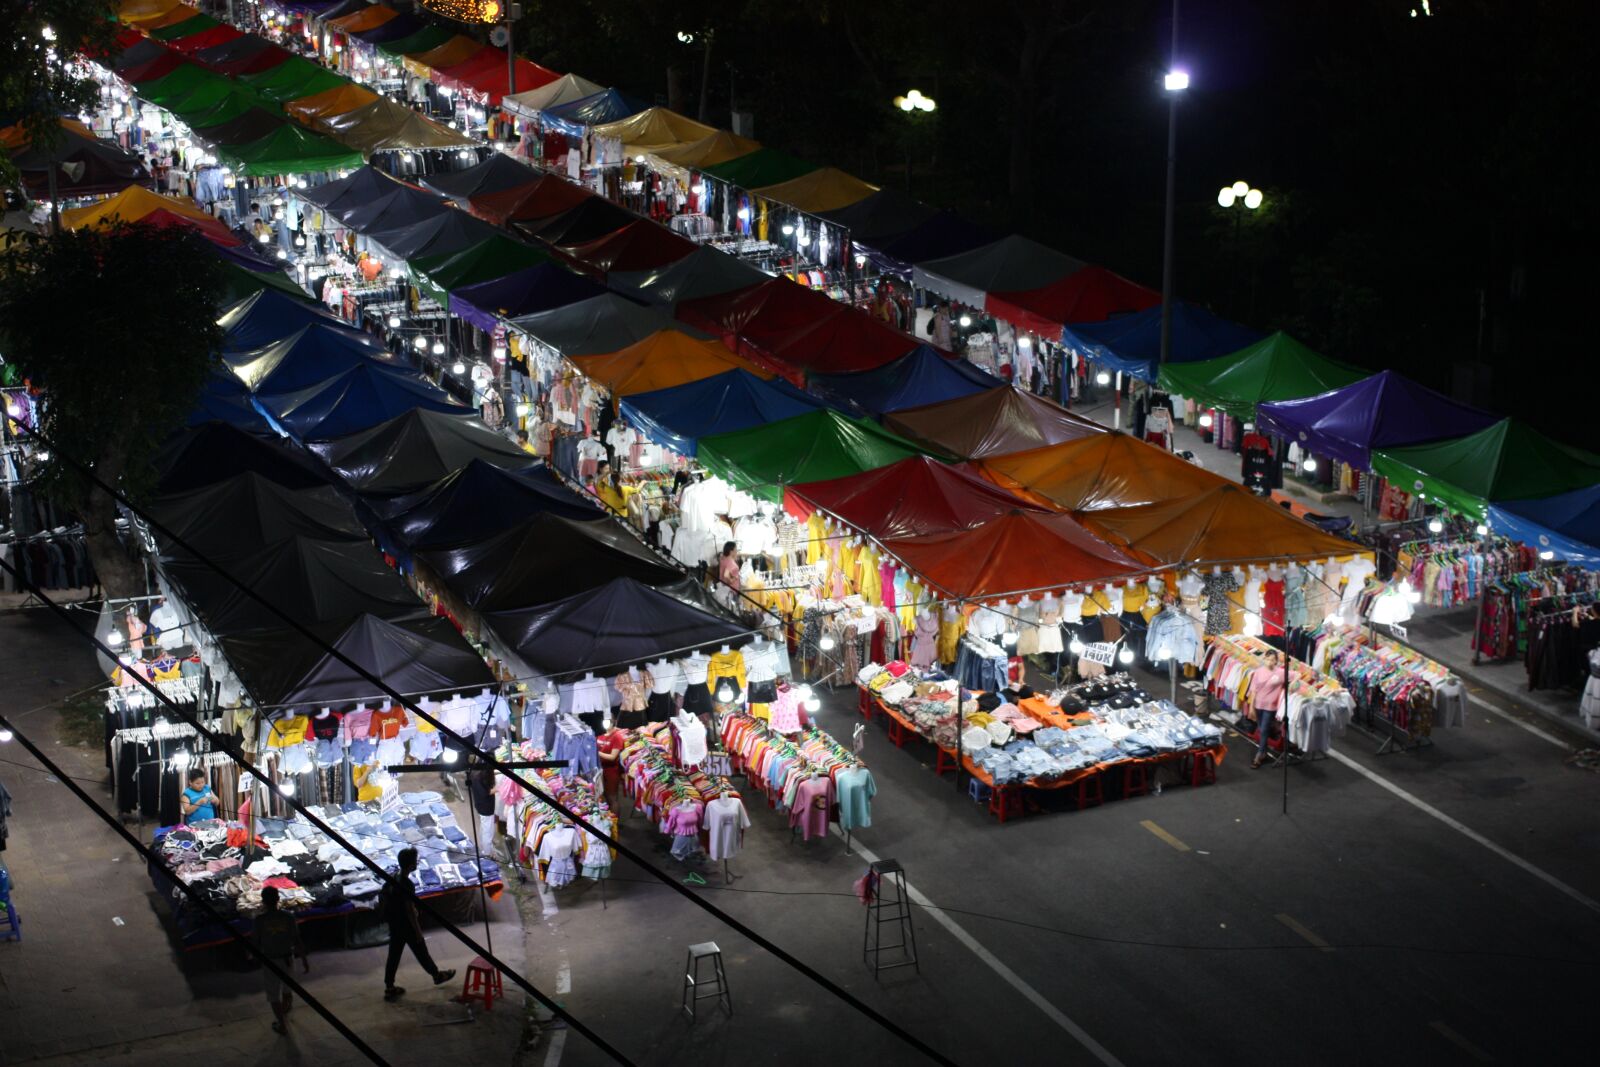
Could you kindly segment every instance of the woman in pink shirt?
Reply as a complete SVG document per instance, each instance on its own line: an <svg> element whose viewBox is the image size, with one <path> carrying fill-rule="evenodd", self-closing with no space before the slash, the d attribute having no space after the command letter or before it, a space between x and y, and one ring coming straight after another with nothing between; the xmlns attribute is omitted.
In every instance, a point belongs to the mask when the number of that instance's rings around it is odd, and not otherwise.
<svg viewBox="0 0 1600 1067"><path fill-rule="evenodd" d="M1249 689L1251 704L1255 714L1259 733L1258 750L1252 764L1252 769L1259 768L1264 762L1273 718L1283 710L1283 699L1286 681L1284 667L1278 652L1269 652L1267 656L1266 663L1252 672Z"/></svg>

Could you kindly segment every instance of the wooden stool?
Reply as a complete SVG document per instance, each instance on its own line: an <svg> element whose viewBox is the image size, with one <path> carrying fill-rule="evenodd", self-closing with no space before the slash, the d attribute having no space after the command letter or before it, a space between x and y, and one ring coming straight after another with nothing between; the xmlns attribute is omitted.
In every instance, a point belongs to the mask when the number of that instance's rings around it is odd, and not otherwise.
<svg viewBox="0 0 1600 1067"><path fill-rule="evenodd" d="M465 1003L474 1000L482 1000L485 1011L491 1011L494 1000L504 998L502 977L496 968L480 956L474 958L468 966L460 1001Z"/></svg>
<svg viewBox="0 0 1600 1067"><path fill-rule="evenodd" d="M1100 806L1104 801L1101 780L1101 772L1097 771L1077 780L1076 807L1081 810L1088 806Z"/></svg>
<svg viewBox="0 0 1600 1067"><path fill-rule="evenodd" d="M731 994L727 981L720 949L714 941L689 945L683 993L682 1010L692 1019L696 1018L695 1005L699 1000L715 998L724 1006L728 1014L732 1015ZM707 959L712 963L712 973L708 976L702 976L699 971L700 964Z"/></svg>

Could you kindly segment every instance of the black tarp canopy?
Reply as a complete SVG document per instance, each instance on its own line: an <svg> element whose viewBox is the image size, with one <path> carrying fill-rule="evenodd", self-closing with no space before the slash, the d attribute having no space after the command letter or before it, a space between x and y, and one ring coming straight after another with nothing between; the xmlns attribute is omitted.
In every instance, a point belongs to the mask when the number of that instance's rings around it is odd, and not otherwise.
<svg viewBox="0 0 1600 1067"><path fill-rule="evenodd" d="M224 570L268 603L261 603L207 565L181 550L171 554L162 567L167 576L185 590L186 596L214 635L283 628L285 622L268 604L302 624L347 620L365 614L391 619L421 614L426 610L402 578L385 563L381 554L370 544L350 541L328 542L297 535L229 560Z"/></svg>
<svg viewBox="0 0 1600 1067"><path fill-rule="evenodd" d="M354 171L346 177L298 191L296 195L322 207L337 216L344 212L388 194L404 184L368 164Z"/></svg>
<svg viewBox="0 0 1600 1067"><path fill-rule="evenodd" d="M447 208L435 215L408 225L366 232L369 239L399 258L408 261L428 255L442 255L461 251L496 237L501 232L490 224L460 210Z"/></svg>
<svg viewBox="0 0 1600 1067"><path fill-rule="evenodd" d="M442 195L459 201L532 183L540 177L541 172L499 151L490 154L487 159L465 170L435 174L422 177L423 184Z"/></svg>
<svg viewBox="0 0 1600 1067"><path fill-rule="evenodd" d="M464 691L494 685L494 679L484 661L447 620L431 616L389 621L365 614L351 621L307 626L311 632L403 696ZM266 706L338 704L381 697L374 686L296 630L279 630L220 638L225 656L258 704Z"/></svg>
<svg viewBox="0 0 1600 1067"><path fill-rule="evenodd" d="M489 627L530 670L549 677L577 675L588 671L615 672L626 666L716 645L738 646L748 642L754 634L738 622L694 608L669 595L623 576L596 588L540 607L486 614Z"/></svg>
<svg viewBox="0 0 1600 1067"><path fill-rule="evenodd" d="M355 366L305 388L281 393L261 393L259 400L283 428L299 439L333 438L364 430L415 407L452 414L469 414L470 410L411 370L365 360Z"/></svg>
<svg viewBox="0 0 1600 1067"><path fill-rule="evenodd" d="M255 348L277 341L309 325L318 325L360 333L348 324L324 311L317 305L296 299L278 290L269 288L260 290L228 306L218 317L218 324L226 336L224 348L238 350Z"/></svg>
<svg viewBox="0 0 1600 1067"><path fill-rule="evenodd" d="M388 495L411 492L438 481L476 459L510 470L526 469L538 461L474 417L414 409L369 429L335 439L309 442L307 447L317 454L355 491Z"/></svg>
<svg viewBox="0 0 1600 1067"><path fill-rule="evenodd" d="M284 337L255 348L225 350L224 360L252 391L277 394L304 389L359 366L377 361L392 368L397 366L392 356L376 340L361 333L313 322Z"/></svg>
<svg viewBox="0 0 1600 1067"><path fill-rule="evenodd" d="M290 489L309 488L328 485L329 478L302 455L285 444L278 438L259 435L222 422L207 422L176 434L162 445L153 462L160 476L155 491L163 494L187 491L230 480L242 473L254 472Z"/></svg>
<svg viewBox="0 0 1600 1067"><path fill-rule="evenodd" d="M340 212L339 216L346 226L361 233L393 230L416 225L451 209L437 196L407 185L395 184L393 188L383 195Z"/></svg>
<svg viewBox="0 0 1600 1067"><path fill-rule="evenodd" d="M469 606L482 612L517 609L548 603L594 589L615 578L626 577L702 606L699 585L665 562L617 524L607 521L577 521L545 512L480 543L418 553L418 559L442 579Z"/></svg>
<svg viewBox="0 0 1600 1067"><path fill-rule="evenodd" d="M152 502L148 509L156 520L200 554L213 559L222 559L297 536L328 542L365 542L369 538L348 501L331 485L299 489L289 489L255 472L245 472L231 479L188 492L170 494ZM188 554L163 543L163 556Z"/></svg>
<svg viewBox="0 0 1600 1067"><path fill-rule="evenodd" d="M672 329L699 339L707 339L709 335L672 318L657 308L647 308L621 295L608 293L562 307L515 318L510 324L564 355L571 356L613 353L664 329Z"/></svg>
<svg viewBox="0 0 1600 1067"><path fill-rule="evenodd" d="M520 469L506 469L477 458L419 492L373 504L385 520L385 528L397 542L417 552L482 542L536 515L548 513L576 521L593 522L604 518L597 504L568 488L548 467L529 458L531 466Z"/></svg>

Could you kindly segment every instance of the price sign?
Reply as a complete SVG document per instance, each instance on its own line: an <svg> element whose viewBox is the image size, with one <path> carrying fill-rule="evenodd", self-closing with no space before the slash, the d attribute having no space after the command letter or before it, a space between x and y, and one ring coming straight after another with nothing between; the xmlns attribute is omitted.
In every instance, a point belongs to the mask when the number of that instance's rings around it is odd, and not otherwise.
<svg viewBox="0 0 1600 1067"><path fill-rule="evenodd" d="M1110 666L1115 662L1116 648L1115 643L1107 642L1096 642L1085 646L1080 658L1105 666Z"/></svg>

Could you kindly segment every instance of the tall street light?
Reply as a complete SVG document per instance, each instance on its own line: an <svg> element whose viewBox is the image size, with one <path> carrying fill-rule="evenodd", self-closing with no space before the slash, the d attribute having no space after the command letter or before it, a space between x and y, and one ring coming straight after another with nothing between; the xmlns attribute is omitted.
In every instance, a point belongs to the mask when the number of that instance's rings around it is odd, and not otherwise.
<svg viewBox="0 0 1600 1067"><path fill-rule="evenodd" d="M1248 213L1259 209L1265 200L1261 190L1251 187L1247 182L1240 180L1219 190L1216 201L1221 208L1233 214L1233 254L1238 267L1244 260L1240 244L1240 230L1242 218ZM1251 278L1251 310L1253 315L1255 299L1255 273L1252 265ZM1229 294L1231 302L1233 295L1232 280L1230 283Z"/></svg>
<svg viewBox="0 0 1600 1067"><path fill-rule="evenodd" d="M1159 361L1163 365L1169 361L1171 345L1171 312L1174 284L1174 263L1173 258L1178 104L1181 94L1189 88L1190 80L1188 72L1174 67L1164 77L1164 87L1169 97L1169 128L1168 133L1161 327ZM1172 59L1176 61L1179 24L1179 0L1172 0Z"/></svg>

